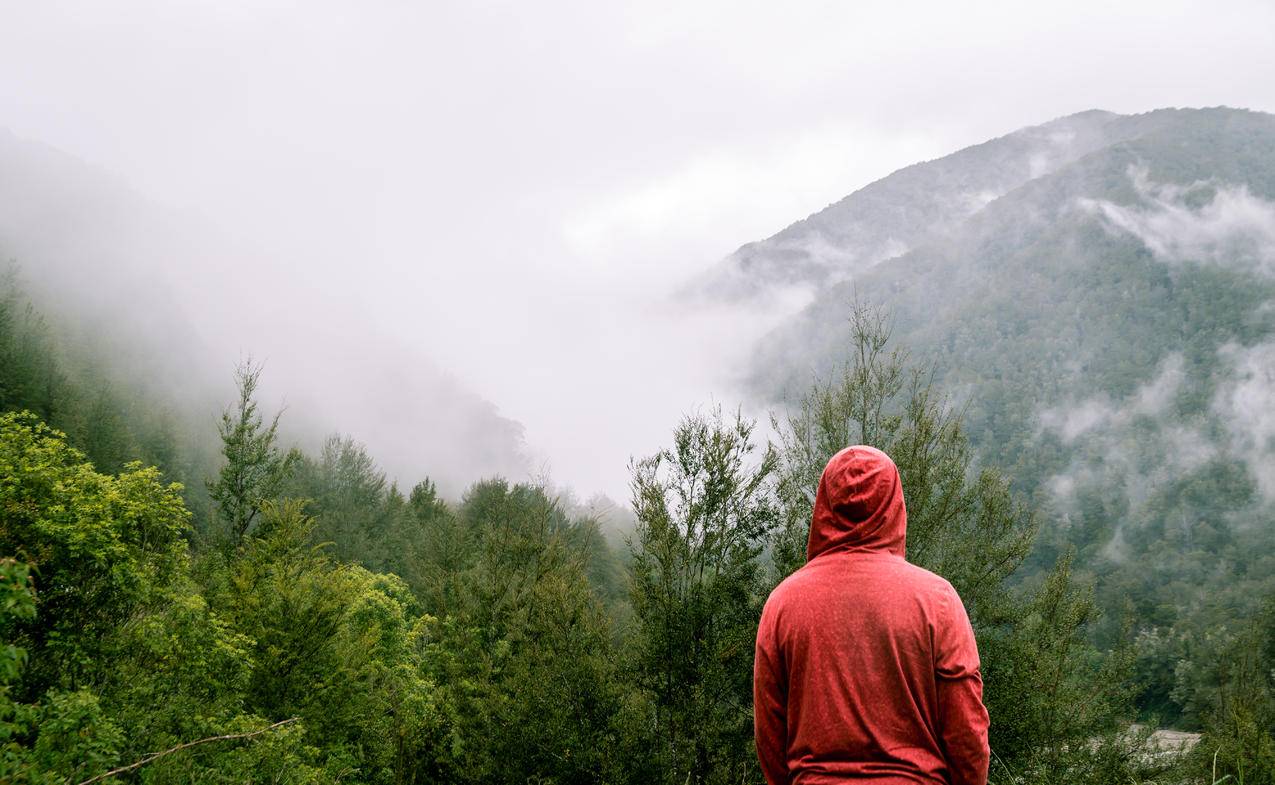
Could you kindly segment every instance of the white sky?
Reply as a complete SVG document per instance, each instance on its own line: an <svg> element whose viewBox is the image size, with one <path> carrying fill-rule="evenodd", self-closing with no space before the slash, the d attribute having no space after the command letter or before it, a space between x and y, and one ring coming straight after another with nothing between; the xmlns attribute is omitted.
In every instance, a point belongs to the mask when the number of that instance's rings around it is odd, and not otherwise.
<svg viewBox="0 0 1275 785"><path fill-rule="evenodd" d="M0 1L0 125L109 169L153 199L196 214L265 253L253 271L297 322L328 320L337 305L338 330L376 339L390 364L405 350L427 357L526 426L527 440L557 481L625 499L627 458L664 444L680 413L710 401L736 402L725 372L766 320L679 312L666 293L746 241L759 239L901 166L1088 107L1135 113L1165 106L1227 105L1275 111L1275 2L796 2L356 2ZM355 419L331 426L360 434Z"/></svg>

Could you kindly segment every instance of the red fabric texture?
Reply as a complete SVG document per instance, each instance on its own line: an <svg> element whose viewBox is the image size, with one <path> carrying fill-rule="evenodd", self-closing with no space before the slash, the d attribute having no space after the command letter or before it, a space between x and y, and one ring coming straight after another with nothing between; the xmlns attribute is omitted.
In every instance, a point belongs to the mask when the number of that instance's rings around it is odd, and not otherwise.
<svg viewBox="0 0 1275 785"><path fill-rule="evenodd" d="M857 782L962 785L985 785L989 763L988 714L983 704L980 664L973 632L960 597L946 580L905 561L906 511L899 473L890 457L872 447L856 446L840 451L827 465L818 488L807 551L807 563L773 590L764 608L757 635L754 676L755 736L759 759L769 785Z"/></svg>

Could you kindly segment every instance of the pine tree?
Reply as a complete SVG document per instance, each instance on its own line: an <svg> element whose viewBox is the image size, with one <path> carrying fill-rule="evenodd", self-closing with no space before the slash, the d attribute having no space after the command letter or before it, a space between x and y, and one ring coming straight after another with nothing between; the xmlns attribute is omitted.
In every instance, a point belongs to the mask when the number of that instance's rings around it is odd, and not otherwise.
<svg viewBox="0 0 1275 785"><path fill-rule="evenodd" d="M220 517L227 527L232 545L240 545L260 512L262 504L274 498L300 458L297 450L282 451L278 445L278 427L282 412L276 413L267 426L259 413L255 396L262 368L249 360L239 366L236 371L238 398L235 405L224 410L218 427L225 461L216 481L208 484L209 493L216 506Z"/></svg>

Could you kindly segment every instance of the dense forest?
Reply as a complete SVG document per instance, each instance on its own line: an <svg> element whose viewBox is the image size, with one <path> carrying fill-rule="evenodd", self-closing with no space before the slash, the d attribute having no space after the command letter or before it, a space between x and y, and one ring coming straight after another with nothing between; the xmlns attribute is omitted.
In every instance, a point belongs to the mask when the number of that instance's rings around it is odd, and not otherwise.
<svg viewBox="0 0 1275 785"><path fill-rule="evenodd" d="M889 308L896 339L935 370L935 382L959 406L978 464L999 468L1038 514L1041 536L1015 580L1029 582L1070 550L1076 572L1092 585L1103 616L1091 625L1090 640L1102 650L1117 644L1130 617L1140 714L1181 729L1202 727L1218 686L1209 670L1228 655L1275 591L1275 561L1271 370L1275 352L1275 267L1275 115L1221 108L1156 111L1130 117L1091 111L1018 132L891 175L769 240L741 249L741 258L783 261L774 249L811 248L815 239L853 249L879 241L879 223L912 243L907 251L844 280L822 283L813 303L760 344L753 375L774 401L800 396L807 373L831 374L846 356L844 337L827 326L841 323L857 298ZM991 201L972 207L956 197L986 187Z"/></svg>
<svg viewBox="0 0 1275 785"><path fill-rule="evenodd" d="M993 783L1275 782L1275 604L1263 597L1251 614L1219 629L1190 668L1176 667L1176 651L1148 658L1136 606L1101 610L1073 549L1048 538L1032 497L1017 493L992 463L978 463L961 413L934 382L934 368L892 342L889 315L860 304L842 338L845 357L773 418L774 440L761 440L755 424L728 410L695 411L671 426L667 447L630 465L634 528L622 545L604 538L600 522L538 485L481 477L458 499L443 498L427 477L402 490L355 439L334 434L315 455L292 449L280 436L281 413L263 409L256 392L264 368L247 362L236 371L237 393L210 429L121 375L100 353L74 345L9 280L0 299L0 532L0 780L17 783L166 782L615 782L715 783L760 782L751 737L752 640L768 590L801 563L813 485L828 456L847 443L869 443L888 451L900 466L909 508L908 558L950 579L965 601L977 631L992 722ZM1202 741L1182 757L1157 751L1133 720L1153 721L1166 668L1190 698L1188 720L1205 731Z"/></svg>

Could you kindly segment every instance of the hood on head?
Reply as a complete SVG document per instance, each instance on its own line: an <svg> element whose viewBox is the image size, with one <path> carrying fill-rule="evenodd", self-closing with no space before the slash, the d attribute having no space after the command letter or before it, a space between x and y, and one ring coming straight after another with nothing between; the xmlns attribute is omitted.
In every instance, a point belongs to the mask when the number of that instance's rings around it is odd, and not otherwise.
<svg viewBox="0 0 1275 785"><path fill-rule="evenodd" d="M832 457L822 475L817 492L807 546L807 561L826 553L846 551L881 551L903 557L905 553L906 511L900 475L893 461L883 452L870 446L853 446L842 450Z"/></svg>

